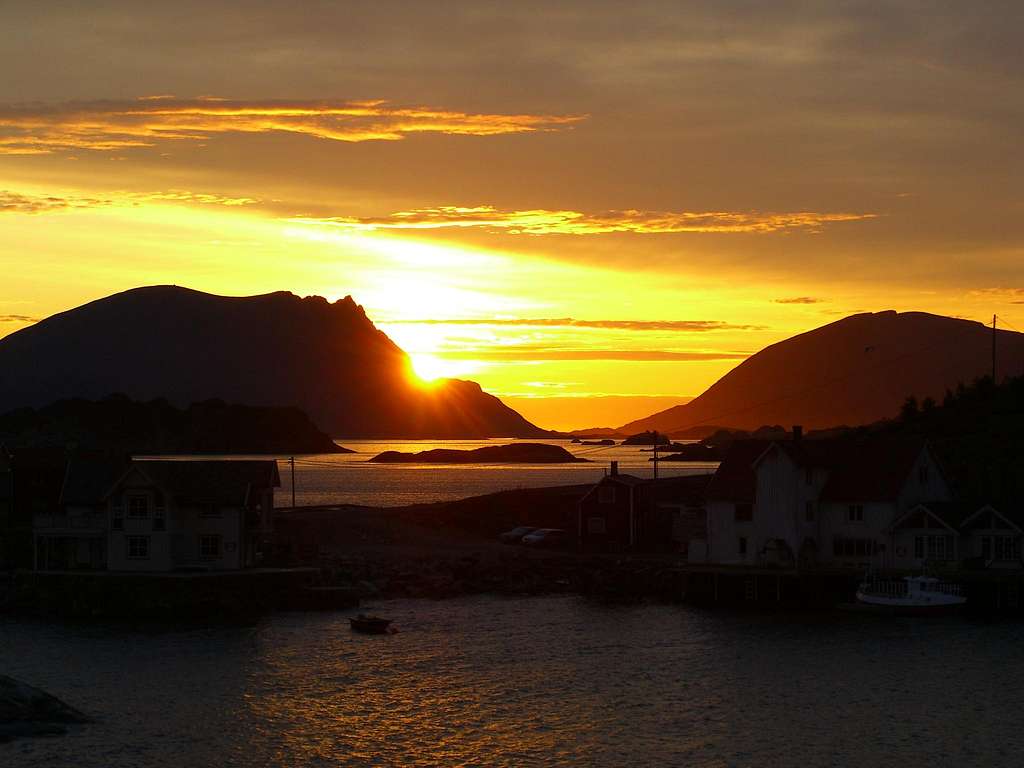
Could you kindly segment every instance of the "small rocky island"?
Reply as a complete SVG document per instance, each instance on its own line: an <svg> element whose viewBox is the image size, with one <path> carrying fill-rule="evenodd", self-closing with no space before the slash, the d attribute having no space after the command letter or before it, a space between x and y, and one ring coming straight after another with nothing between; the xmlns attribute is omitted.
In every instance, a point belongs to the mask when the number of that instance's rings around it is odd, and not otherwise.
<svg viewBox="0 0 1024 768"><path fill-rule="evenodd" d="M0 675L0 743L20 737L60 735L66 733L66 725L89 722L89 718L79 711L43 691L4 675Z"/></svg>
<svg viewBox="0 0 1024 768"><path fill-rule="evenodd" d="M719 462L723 460L725 454L721 448L700 443L675 446L670 447L674 452L668 455L662 455L658 461L703 462Z"/></svg>
<svg viewBox="0 0 1024 768"><path fill-rule="evenodd" d="M436 449L413 453L393 451L387 451L368 460L375 463L423 463L446 464L507 463L588 463L587 459L579 458L560 446L536 443L513 443L504 445L488 446L472 450Z"/></svg>
<svg viewBox="0 0 1024 768"><path fill-rule="evenodd" d="M622 442L622 445L669 445L673 441L665 434L654 431L647 431L641 433L635 434L628 437Z"/></svg>

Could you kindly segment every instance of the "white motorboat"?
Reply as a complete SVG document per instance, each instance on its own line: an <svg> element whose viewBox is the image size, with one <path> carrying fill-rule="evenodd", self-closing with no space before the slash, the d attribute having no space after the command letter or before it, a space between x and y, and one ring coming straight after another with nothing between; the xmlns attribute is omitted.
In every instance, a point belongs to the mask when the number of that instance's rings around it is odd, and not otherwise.
<svg viewBox="0 0 1024 768"><path fill-rule="evenodd" d="M857 602L861 605L898 614L929 614L956 611L967 602L961 585L922 575L890 580L875 580L867 579L861 583L856 593Z"/></svg>

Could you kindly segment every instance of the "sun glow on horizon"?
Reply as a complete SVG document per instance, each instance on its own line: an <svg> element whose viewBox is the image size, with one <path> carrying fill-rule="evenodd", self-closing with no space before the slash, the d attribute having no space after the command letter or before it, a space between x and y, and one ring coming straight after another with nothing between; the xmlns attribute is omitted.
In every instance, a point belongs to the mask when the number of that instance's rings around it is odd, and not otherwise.
<svg viewBox="0 0 1024 768"><path fill-rule="evenodd" d="M429 353L412 353L410 357L413 373L423 384L432 385L442 379L449 378L455 378L473 373L479 366L473 361L443 359Z"/></svg>

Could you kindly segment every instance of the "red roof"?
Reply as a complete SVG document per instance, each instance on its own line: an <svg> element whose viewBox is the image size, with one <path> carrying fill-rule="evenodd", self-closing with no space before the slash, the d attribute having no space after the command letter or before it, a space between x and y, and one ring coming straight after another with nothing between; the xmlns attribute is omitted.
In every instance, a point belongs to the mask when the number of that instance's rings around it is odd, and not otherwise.
<svg viewBox="0 0 1024 768"><path fill-rule="evenodd" d="M756 478L753 468L754 463L771 444L769 440L737 440L730 445L723 459L710 482L707 491L707 499L712 500L723 500L745 502L754 502Z"/></svg>

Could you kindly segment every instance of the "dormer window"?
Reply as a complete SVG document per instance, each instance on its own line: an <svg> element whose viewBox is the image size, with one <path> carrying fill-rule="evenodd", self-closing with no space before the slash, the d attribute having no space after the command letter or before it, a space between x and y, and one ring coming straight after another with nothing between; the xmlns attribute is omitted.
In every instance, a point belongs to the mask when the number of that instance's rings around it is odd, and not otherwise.
<svg viewBox="0 0 1024 768"><path fill-rule="evenodd" d="M918 473L919 479L920 484L924 485L928 483L929 475L929 468L927 464L924 464L919 467Z"/></svg>
<svg viewBox="0 0 1024 768"><path fill-rule="evenodd" d="M137 519L141 518L145 518L149 516L149 496L139 495L128 496L127 504L128 510L128 517Z"/></svg>

